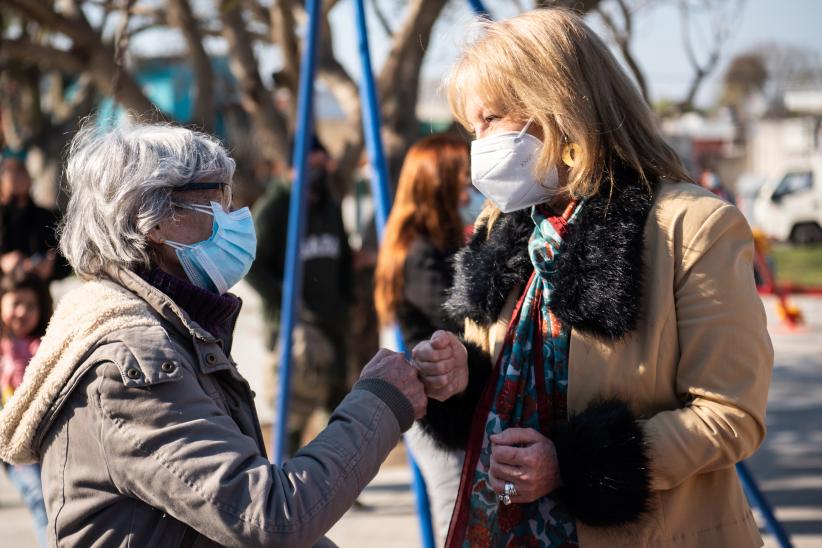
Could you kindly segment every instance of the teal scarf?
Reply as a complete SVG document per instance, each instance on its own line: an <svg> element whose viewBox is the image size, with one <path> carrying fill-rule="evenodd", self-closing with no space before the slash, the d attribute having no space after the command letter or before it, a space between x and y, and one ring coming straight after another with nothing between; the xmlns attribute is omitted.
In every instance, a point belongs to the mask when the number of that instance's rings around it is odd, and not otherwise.
<svg viewBox="0 0 822 548"><path fill-rule="evenodd" d="M568 354L571 330L561 323L548 307L553 286L552 280L561 243L567 227L575 218L581 206L572 203L562 216L549 216L537 206L531 211L535 228L529 243L529 254L534 267L534 271L513 314L501 353L472 425L457 503L448 538L447 546L492 546L496 547L521 546L558 547L578 545L574 521L554 496L548 495L532 503L503 506L488 483L491 449L489 436L511 427L532 428L549 437L553 422L567 420Z"/></svg>

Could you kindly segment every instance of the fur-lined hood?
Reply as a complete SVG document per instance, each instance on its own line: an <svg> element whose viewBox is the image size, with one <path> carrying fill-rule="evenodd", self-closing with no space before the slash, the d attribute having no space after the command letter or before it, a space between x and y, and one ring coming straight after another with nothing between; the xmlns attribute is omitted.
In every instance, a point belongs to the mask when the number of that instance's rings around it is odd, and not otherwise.
<svg viewBox="0 0 822 548"><path fill-rule="evenodd" d="M620 339L636 328L639 320L642 289L644 226L654 201L653 193L638 183L632 186L614 189L610 195L605 192L587 199L560 247L554 290L551 297L550 307L555 314L574 329L608 340ZM454 285L445 306L450 315L459 321L467 318L481 325L488 325L496 321L511 291L526 283L533 269L528 253L528 241L534 229L529 209L499 216L491 226L480 225L468 245L456 255Z"/></svg>
<svg viewBox="0 0 822 548"><path fill-rule="evenodd" d="M0 413L0 459L14 464L37 461L38 457L34 442L40 426L61 392L92 349L108 335L122 329L143 326L159 326L160 322L150 311L149 304L113 281L92 281L84 284L63 297L56 309L37 353L27 367L22 384L18 387L9 403Z"/></svg>
<svg viewBox="0 0 822 548"><path fill-rule="evenodd" d="M208 344L217 344L217 339L191 319L173 300L132 271L114 267L108 270L102 279L86 282L63 297L57 307L36 354L27 367L22 384L18 387L8 405L0 411L0 459L12 463L32 462L38 459L38 442L45 426L53 417L59 406L65 391L73 387L72 379L83 373L82 367L98 346L117 337L123 337L125 330L139 329L141 345L151 349L154 343L148 333L164 333L170 329ZM162 378L180 377L178 369L168 375L161 371L156 374ZM224 343L224 348L230 348L230 328ZM238 310L226 323L233 326ZM147 383L158 381L147 375L143 380Z"/></svg>

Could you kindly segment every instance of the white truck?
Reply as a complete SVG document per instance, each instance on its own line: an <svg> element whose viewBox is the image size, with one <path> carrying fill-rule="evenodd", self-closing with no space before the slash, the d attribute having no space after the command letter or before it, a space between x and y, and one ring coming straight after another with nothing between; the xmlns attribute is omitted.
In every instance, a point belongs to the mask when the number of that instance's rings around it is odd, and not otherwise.
<svg viewBox="0 0 822 548"><path fill-rule="evenodd" d="M777 240L803 245L822 242L822 157L816 157L805 167L788 171L775 183L767 183L762 186L754 203L753 214L754 224L768 236Z"/></svg>

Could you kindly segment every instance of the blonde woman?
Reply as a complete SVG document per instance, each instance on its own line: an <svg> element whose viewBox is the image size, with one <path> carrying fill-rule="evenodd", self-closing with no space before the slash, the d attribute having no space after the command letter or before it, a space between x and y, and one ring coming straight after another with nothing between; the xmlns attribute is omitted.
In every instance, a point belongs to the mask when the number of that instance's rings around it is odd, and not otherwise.
<svg viewBox="0 0 822 548"><path fill-rule="evenodd" d="M449 97L455 117L477 137L472 144L472 182L494 205L479 218L473 239L459 254L448 310L466 323L462 338L442 332L415 347L414 357L429 396L444 403L429 408L424 427L441 444L466 451L460 490L448 538L448 546L758 546L762 542L733 465L753 453L765 435L765 409L773 353L752 274L753 241L741 212L691 182L679 159L658 133L651 112L601 40L573 13L555 9L530 12L503 22L485 23L482 35L462 52L450 80Z"/></svg>

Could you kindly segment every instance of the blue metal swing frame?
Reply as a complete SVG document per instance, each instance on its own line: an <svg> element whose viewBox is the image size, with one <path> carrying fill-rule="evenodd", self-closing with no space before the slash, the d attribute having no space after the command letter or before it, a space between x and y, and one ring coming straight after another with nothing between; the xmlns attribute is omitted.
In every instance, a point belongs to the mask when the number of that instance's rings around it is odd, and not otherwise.
<svg viewBox="0 0 822 548"><path fill-rule="evenodd" d="M296 169L294 184L290 198L282 310L281 314L279 394L273 436L274 442L273 457L276 464L281 465L288 450L287 420L290 396L292 351L291 336L298 310L298 298L302 289L302 263L299 259L299 244L305 237L305 204L308 148L313 127L313 87L315 76L316 45L321 13L321 0L307 0L308 30L301 66L297 121L298 128L292 162ZM380 131L381 117L370 57L363 0L354 0L355 4L359 51L362 70L360 90L366 146L373 174L371 188L376 208L375 216L378 235L381 241L391 206L388 173ZM409 449L409 457L422 543L425 548L434 548L435 544L428 498L421 473ZM401 351L406 352L398 331L397 344Z"/></svg>

